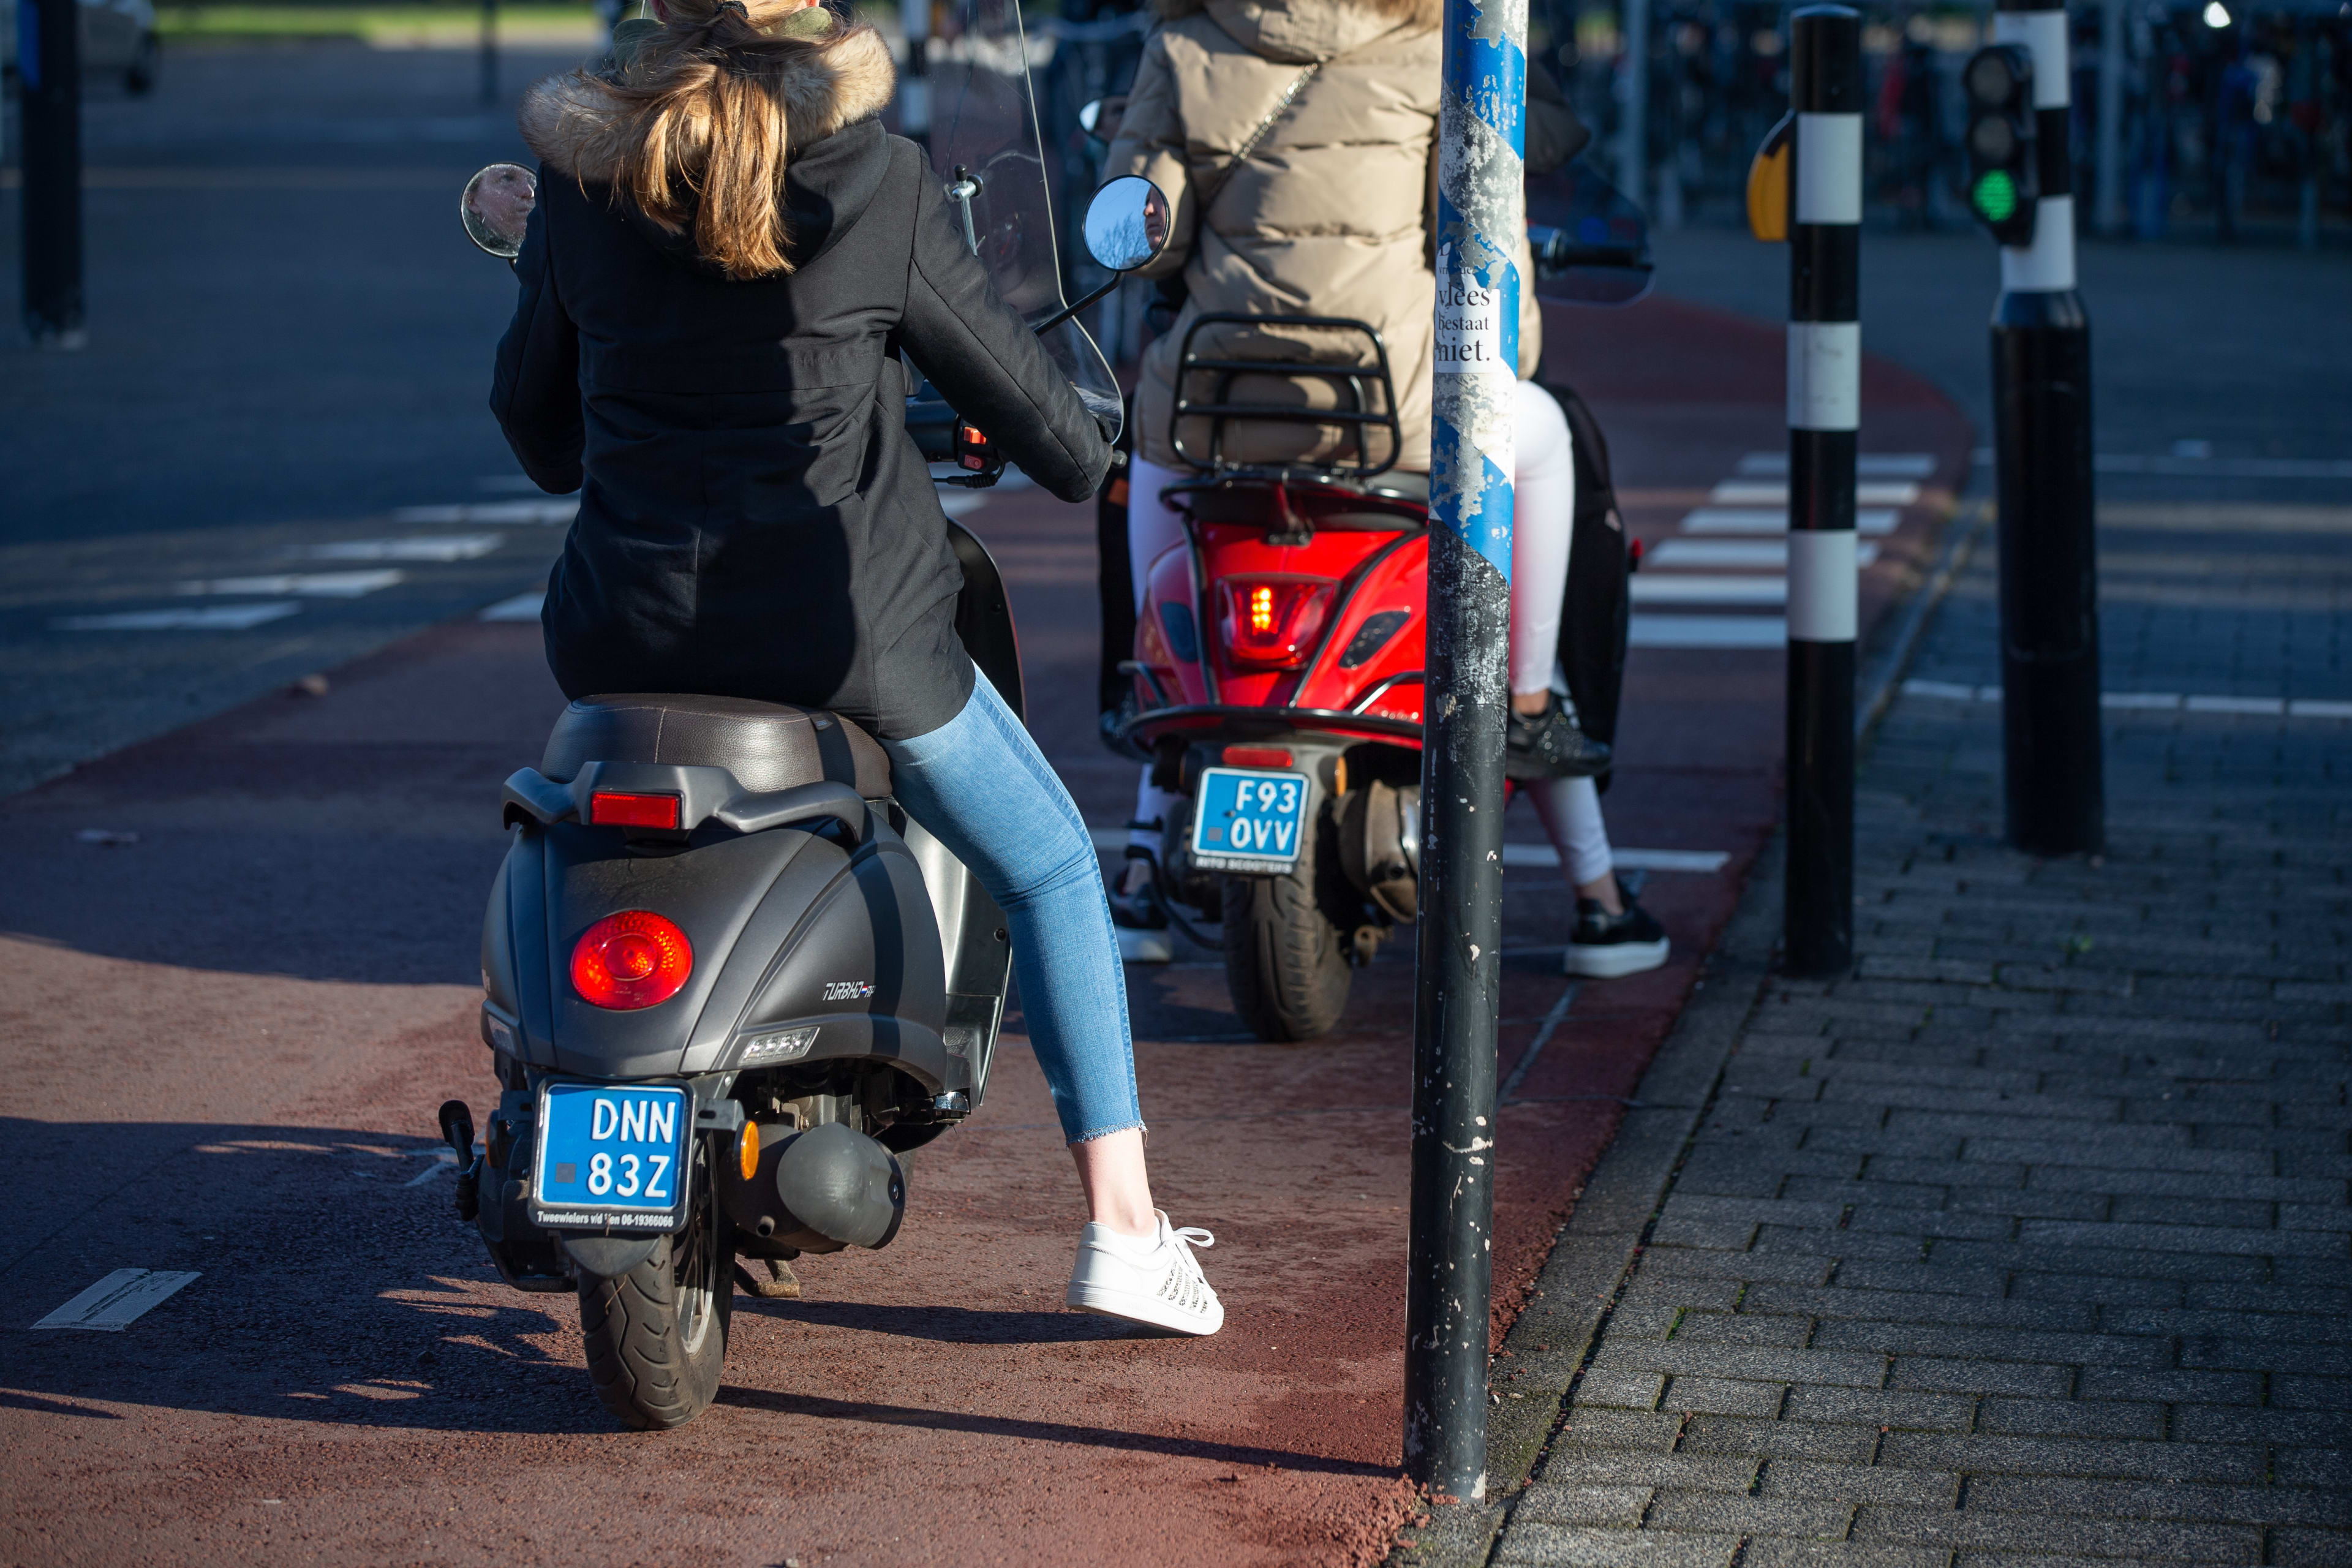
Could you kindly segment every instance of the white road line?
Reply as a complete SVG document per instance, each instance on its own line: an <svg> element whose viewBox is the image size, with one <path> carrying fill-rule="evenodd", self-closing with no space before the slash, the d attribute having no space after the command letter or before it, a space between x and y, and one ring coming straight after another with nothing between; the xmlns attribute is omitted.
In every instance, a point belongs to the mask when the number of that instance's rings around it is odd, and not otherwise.
<svg viewBox="0 0 2352 1568"><path fill-rule="evenodd" d="M198 1272L151 1270L134 1268L114 1270L31 1326L35 1330L72 1329L118 1332L172 1295L201 1277Z"/></svg>
<svg viewBox="0 0 2352 1568"><path fill-rule="evenodd" d="M1783 575L1747 574L1650 574L1642 572L1630 579L1630 595L1633 605L1776 605L1787 603L1788 583Z"/></svg>
<svg viewBox="0 0 2352 1568"><path fill-rule="evenodd" d="M2315 719L2352 719L2352 700L2301 698L2292 699L2246 697L2222 694L2185 694L2175 692L2109 692L2101 693L2102 709L2122 710L2211 713ZM1913 679L1906 681L1901 689L1906 696L1959 701L2000 702L2003 689L1998 685L1969 685Z"/></svg>
<svg viewBox="0 0 2352 1568"><path fill-rule="evenodd" d="M534 500L464 503L399 508L391 514L396 522L414 524L515 524L563 525L572 522L579 505L576 497Z"/></svg>
<svg viewBox="0 0 2352 1568"><path fill-rule="evenodd" d="M288 595L304 597L356 598L404 582L405 574L394 568L362 571L283 574L191 581L179 584L178 591L184 595Z"/></svg>
<svg viewBox="0 0 2352 1568"><path fill-rule="evenodd" d="M54 629L75 631L243 631L299 613L299 604L281 601L270 603L59 617L50 623Z"/></svg>
<svg viewBox="0 0 2352 1568"><path fill-rule="evenodd" d="M543 589L534 589L488 605L478 613L476 620L486 623L539 622L546 594Z"/></svg>
<svg viewBox="0 0 2352 1568"><path fill-rule="evenodd" d="M407 1187L415 1187L433 1180L446 1172L453 1172L458 1163L455 1150L446 1148L434 1152L434 1163L429 1164L416 1175L402 1184Z"/></svg>
<svg viewBox="0 0 2352 1568"><path fill-rule="evenodd" d="M1702 535L1754 535L1784 534L1788 531L1786 509L1707 507L1695 510L1685 515L1679 525L1685 532ZM1899 521L1899 510L1893 508L1857 510L1856 531L1864 537L1893 534Z"/></svg>
<svg viewBox="0 0 2352 1568"><path fill-rule="evenodd" d="M418 536L391 539L340 541L310 546L300 552L303 558L324 561L386 561L450 563L476 559L496 551L503 542L503 535L495 534Z"/></svg>
<svg viewBox="0 0 2352 1568"><path fill-rule="evenodd" d="M1735 479L1719 482L1709 494L1710 504L1734 507L1777 506L1785 508L1788 502L1788 486L1784 480L1748 480ZM1909 481L1857 481L1856 497L1857 505L1906 506L1913 504L1918 500L1919 485Z"/></svg>
<svg viewBox="0 0 2352 1568"><path fill-rule="evenodd" d="M1748 568L1785 570L1790 552L1785 540L1666 538L1643 555L1642 570L1696 568ZM1867 568L1878 556L1879 545L1872 542L1857 546L1857 563Z"/></svg>
<svg viewBox="0 0 2352 1568"><path fill-rule="evenodd" d="M1921 453L1885 454L1858 454L1856 461L1857 479L1926 479L1933 475L1936 464L1933 455ZM1748 454L1739 460L1735 472L1742 478L1786 478L1789 459L1786 452L1760 452Z"/></svg>
<svg viewBox="0 0 2352 1568"><path fill-rule="evenodd" d="M1664 649L1758 649L1784 647L1787 638L1786 617L1776 616L1634 615L1631 618L1629 640L1631 647Z"/></svg>
<svg viewBox="0 0 2352 1568"><path fill-rule="evenodd" d="M2095 469L2099 472L2187 477L2299 479L2352 479L2352 460L2276 458L2219 458L2177 456L2101 455L2095 457Z"/></svg>
<svg viewBox="0 0 2352 1568"><path fill-rule="evenodd" d="M1721 870L1730 858L1728 852L1714 851L1627 848L1612 848L1614 861L1621 868L1654 871L1711 874ZM1504 847L1505 867L1555 868L1559 864L1556 850L1545 844L1507 844ZM1089 830L1094 847L1099 851L1116 853L1124 849L1128 842L1127 829L1097 827Z"/></svg>

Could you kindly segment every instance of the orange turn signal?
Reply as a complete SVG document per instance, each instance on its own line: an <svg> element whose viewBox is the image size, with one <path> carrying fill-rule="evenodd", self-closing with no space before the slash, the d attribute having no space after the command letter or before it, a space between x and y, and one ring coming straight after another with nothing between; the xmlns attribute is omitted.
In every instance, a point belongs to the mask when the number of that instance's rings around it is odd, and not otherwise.
<svg viewBox="0 0 2352 1568"><path fill-rule="evenodd" d="M739 1144L739 1166L742 1178L747 1182L756 1178L761 1152L760 1132L757 1123L747 1120L741 1132Z"/></svg>

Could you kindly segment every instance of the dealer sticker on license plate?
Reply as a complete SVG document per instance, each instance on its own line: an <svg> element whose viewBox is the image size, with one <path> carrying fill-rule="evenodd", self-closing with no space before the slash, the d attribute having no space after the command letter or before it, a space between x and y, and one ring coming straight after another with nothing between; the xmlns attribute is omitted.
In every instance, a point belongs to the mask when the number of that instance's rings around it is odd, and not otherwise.
<svg viewBox="0 0 2352 1568"><path fill-rule="evenodd" d="M1241 872L1279 873L1287 870L1299 856L1309 794L1307 778L1302 773L1213 767L1202 773L1191 846L1194 862L1208 868Z"/></svg>
<svg viewBox="0 0 2352 1568"><path fill-rule="evenodd" d="M533 1221L545 1226L641 1230L669 1229L681 1210L692 1112L687 1090L676 1085L612 1085L551 1079L541 1097L539 1149L530 1207Z"/></svg>

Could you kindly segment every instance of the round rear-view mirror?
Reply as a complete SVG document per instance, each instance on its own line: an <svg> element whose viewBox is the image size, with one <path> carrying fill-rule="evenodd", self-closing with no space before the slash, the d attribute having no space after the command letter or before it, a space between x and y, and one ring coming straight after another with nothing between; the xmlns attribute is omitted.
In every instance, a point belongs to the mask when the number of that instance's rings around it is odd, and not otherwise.
<svg viewBox="0 0 2352 1568"><path fill-rule="evenodd" d="M533 171L511 163L499 163L486 166L472 176L466 186L461 203L461 219L467 235L481 250L511 261L520 254L528 220L537 202L537 180Z"/></svg>
<svg viewBox="0 0 2352 1568"><path fill-rule="evenodd" d="M1095 194L1085 216L1084 232L1088 250L1098 264L1114 272L1128 272L1147 265L1166 248L1171 233L1171 206L1165 195L1147 178L1126 174L1109 181Z"/></svg>

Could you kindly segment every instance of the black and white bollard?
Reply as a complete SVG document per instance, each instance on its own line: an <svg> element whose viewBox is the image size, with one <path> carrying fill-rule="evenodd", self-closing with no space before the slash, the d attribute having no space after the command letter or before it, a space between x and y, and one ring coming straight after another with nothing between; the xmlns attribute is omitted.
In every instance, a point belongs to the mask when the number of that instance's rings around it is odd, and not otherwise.
<svg viewBox="0 0 2352 1568"><path fill-rule="evenodd" d="M22 149L21 186L23 308L26 329L37 347L79 349L85 342L81 195L80 113L81 90L77 0L27 0L17 6Z"/></svg>
<svg viewBox="0 0 2352 1568"><path fill-rule="evenodd" d="M1843 5L1799 9L1790 19L1793 141L1790 171L1790 305L1788 335L1789 494L1787 733L1788 862L1784 905L1783 969L1791 975L1820 978L1846 972L1852 963L1855 648L1858 590L1855 493L1859 403L1858 247L1862 201L1861 27L1858 13Z"/></svg>
<svg viewBox="0 0 2352 1568"><path fill-rule="evenodd" d="M2100 719L2089 326L2076 287L2066 13L2058 0L2001 0L1994 20L1996 46L2021 47L2030 54L2034 212L2029 244L2004 243L2000 255L2002 290L1991 324L1998 497L2006 813L2009 838L2019 849L2042 856L2098 853L2104 844L2104 784Z"/></svg>

